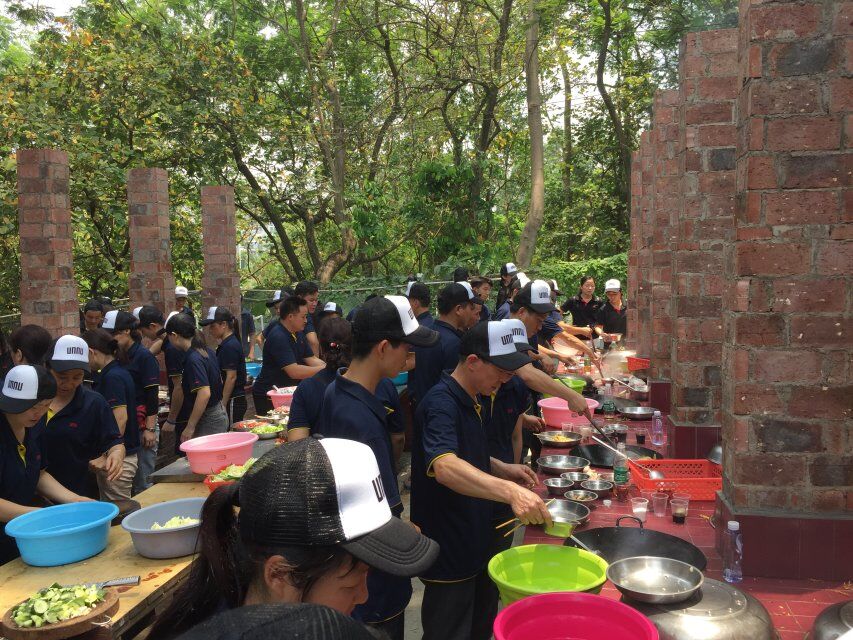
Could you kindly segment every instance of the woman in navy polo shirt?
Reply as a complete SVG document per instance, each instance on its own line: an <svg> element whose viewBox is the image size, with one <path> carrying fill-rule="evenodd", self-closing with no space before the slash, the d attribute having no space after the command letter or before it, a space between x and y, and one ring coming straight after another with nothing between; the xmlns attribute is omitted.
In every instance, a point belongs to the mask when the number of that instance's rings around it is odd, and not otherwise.
<svg viewBox="0 0 853 640"><path fill-rule="evenodd" d="M130 412L135 400L135 391L133 379L117 359L120 355L117 342L108 332L102 329L84 332L82 337L89 347L89 360L91 368L99 373L93 390L104 398L112 411L114 419L123 438L125 453L121 473L111 482L101 475L97 476L102 499L113 500L131 499L132 491L132 484L138 468L138 452L140 448L140 434L136 420L131 418Z"/></svg>
<svg viewBox="0 0 853 640"><path fill-rule="evenodd" d="M44 425L43 419L57 390L56 379L42 366L18 365L12 368L7 374L0 391L0 565L19 556L15 541L4 533L5 524L16 517L39 508L41 496L55 503L90 501L87 497L76 494L64 487L46 470L47 462L41 451L42 432Z"/></svg>
<svg viewBox="0 0 853 640"><path fill-rule="evenodd" d="M64 486L75 493L95 498L99 495L97 477L103 475L107 483L116 480L122 472L125 450L121 434L113 414L104 397L82 385L85 373L89 371L89 347L81 337L66 335L56 340L48 365L57 383L57 393L50 404L42 439L42 450L51 462L51 474Z"/></svg>
<svg viewBox="0 0 853 640"><path fill-rule="evenodd" d="M211 337L219 343L216 351L216 355L221 371L221 378L223 383L222 398L222 404L226 411L229 426L244 419L247 406L245 391L247 375L245 362L239 330L239 325L233 314L226 307L210 307L207 317L200 322L200 326L207 326Z"/></svg>
<svg viewBox="0 0 853 640"><path fill-rule="evenodd" d="M215 353L206 346L203 336L196 328L193 320L185 314L180 313L170 318L166 326L168 336L173 345L186 353L184 369L181 382L184 393L184 404L182 412L188 415L186 426L181 432L176 432L176 445L194 437L226 432L229 426L228 418L222 404L222 382L219 364Z"/></svg>
<svg viewBox="0 0 853 640"><path fill-rule="evenodd" d="M601 300L595 297L595 279L589 275L581 276L579 291L577 295L566 300L561 307L562 313L571 313L572 319L572 326L579 330L573 335L588 339L592 337L596 316L602 304Z"/></svg>

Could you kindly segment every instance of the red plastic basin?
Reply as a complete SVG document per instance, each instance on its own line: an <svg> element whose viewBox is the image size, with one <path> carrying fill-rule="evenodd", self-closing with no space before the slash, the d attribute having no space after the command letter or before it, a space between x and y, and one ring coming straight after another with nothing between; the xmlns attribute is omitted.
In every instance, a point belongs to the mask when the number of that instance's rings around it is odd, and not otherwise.
<svg viewBox="0 0 853 640"><path fill-rule="evenodd" d="M553 428L561 428L563 423L569 423L575 425L589 424L584 416L569 409L566 401L560 398L554 397L550 397L538 401L538 405L541 410L543 419L547 425ZM585 398L587 405L592 412L599 406L599 402L593 399Z"/></svg>
<svg viewBox="0 0 853 640"><path fill-rule="evenodd" d="M650 620L628 605L601 596L584 593L549 593L525 598L506 607L496 617L493 628L495 640L659 640L658 630Z"/></svg>
<svg viewBox="0 0 853 640"><path fill-rule="evenodd" d="M258 440L258 435L246 432L229 432L225 433L198 437L186 441L180 445L180 449L186 453L191 471L198 474L208 474L215 473L232 464L242 465L251 457L254 443Z"/></svg>

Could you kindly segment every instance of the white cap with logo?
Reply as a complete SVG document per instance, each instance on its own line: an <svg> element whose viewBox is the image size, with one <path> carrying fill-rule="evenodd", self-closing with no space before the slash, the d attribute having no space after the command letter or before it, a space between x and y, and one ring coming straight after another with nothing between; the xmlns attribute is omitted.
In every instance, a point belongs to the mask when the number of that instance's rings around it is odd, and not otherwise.
<svg viewBox="0 0 853 640"><path fill-rule="evenodd" d="M49 361L51 369L60 372L78 369L88 372L90 370L89 363L89 348L87 343L81 337L70 335L64 335L57 339L54 345L54 349Z"/></svg>
<svg viewBox="0 0 853 640"><path fill-rule="evenodd" d="M621 291L621 282L617 279L608 279L605 284L605 292L617 291Z"/></svg>

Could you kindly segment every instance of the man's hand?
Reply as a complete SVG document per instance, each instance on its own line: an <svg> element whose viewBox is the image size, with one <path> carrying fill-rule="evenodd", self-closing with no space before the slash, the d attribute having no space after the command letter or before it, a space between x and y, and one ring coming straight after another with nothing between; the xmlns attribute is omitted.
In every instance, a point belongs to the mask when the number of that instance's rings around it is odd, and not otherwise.
<svg viewBox="0 0 853 640"><path fill-rule="evenodd" d="M552 524L552 518L543 501L539 496L525 488L518 486L511 500L510 505L515 515L523 525L534 524L545 524L549 526Z"/></svg>
<svg viewBox="0 0 853 640"><path fill-rule="evenodd" d="M522 422L522 428L535 433L539 433L546 428L545 421L540 417L527 414L521 414Z"/></svg>
<svg viewBox="0 0 853 640"><path fill-rule="evenodd" d="M538 479L535 473L528 466L520 464L506 464L502 470L504 478L521 486L526 488L531 489L538 484Z"/></svg>
<svg viewBox="0 0 853 640"><path fill-rule="evenodd" d="M579 393L573 391L569 395L567 402L568 408L574 412L580 414L586 414L589 410L585 398Z"/></svg>
<svg viewBox="0 0 853 640"><path fill-rule="evenodd" d="M94 499L83 496L77 495L75 494L74 498L73 498L67 501L70 503L83 502L92 502L96 501Z"/></svg>
<svg viewBox="0 0 853 640"><path fill-rule="evenodd" d="M105 471L106 458L103 456L90 460L88 464L89 469L97 473Z"/></svg>
<svg viewBox="0 0 853 640"><path fill-rule="evenodd" d="M171 419L167 419L161 426L161 432L174 432L175 428L175 423Z"/></svg>
<svg viewBox="0 0 853 640"><path fill-rule="evenodd" d="M182 433L180 438L181 442L185 442L190 439L192 439L194 435L195 427L191 427L187 426Z"/></svg>
<svg viewBox="0 0 853 640"><path fill-rule="evenodd" d="M550 376L553 376L557 370L557 366L554 362L552 358L545 356L539 361L542 365L544 372Z"/></svg>
<svg viewBox="0 0 853 640"><path fill-rule="evenodd" d="M144 448L152 448L156 445L157 441L156 433L149 429L142 432L142 444Z"/></svg>

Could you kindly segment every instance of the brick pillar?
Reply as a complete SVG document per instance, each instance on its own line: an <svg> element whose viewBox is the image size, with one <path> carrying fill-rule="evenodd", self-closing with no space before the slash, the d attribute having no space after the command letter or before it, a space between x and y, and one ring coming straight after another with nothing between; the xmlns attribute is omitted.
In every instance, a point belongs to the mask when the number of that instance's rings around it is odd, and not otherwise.
<svg viewBox="0 0 853 640"><path fill-rule="evenodd" d="M649 131L643 131L640 137L639 159L641 190L639 201L639 210L636 228L631 228L632 244L636 241L638 245L637 254L637 281L633 289L635 293L628 301L628 305L633 305L637 312L637 329L636 336L632 338L634 347L640 355L649 356L651 347L652 324L651 313L651 258L652 236L654 226L652 222L654 191L654 149Z"/></svg>
<svg viewBox="0 0 853 640"><path fill-rule="evenodd" d="M650 279L651 289L651 374L653 378L670 380L672 319L671 310L671 257L674 244L674 231L671 225L671 219L678 216L682 209L682 191L683 169L680 163L679 151L680 141L679 125L681 96L679 90L665 90L656 92L653 108L651 138L655 149L654 170L654 196L652 220L651 271Z"/></svg>
<svg viewBox="0 0 853 640"><path fill-rule="evenodd" d="M48 149L21 149L16 154L18 179L20 255L21 282L20 291L21 324L39 324L56 336L79 332L79 301L73 270L71 217L69 197L69 173L68 156L64 151Z"/></svg>
<svg viewBox="0 0 853 640"><path fill-rule="evenodd" d="M202 279L204 314L209 307L214 305L227 307L232 313L239 317L240 307L240 280L237 268L236 245L236 226L234 196L234 189L230 186L206 186L201 188L201 199L203 230L204 273Z"/></svg>
<svg viewBox="0 0 853 640"><path fill-rule="evenodd" d="M641 245L640 237L637 232L642 214L641 204L642 196L642 177L641 152L639 149L632 154L631 173L630 231L630 247L628 253L627 298L630 302L627 313L627 334L625 340L627 346L632 349L636 349L639 335L638 314L636 303L639 297L638 293L639 283L639 253Z"/></svg>
<svg viewBox="0 0 853 640"><path fill-rule="evenodd" d="M131 270L129 280L130 309L145 304L153 304L165 312L174 308L174 295L175 281L172 269L170 245L168 172L160 168L135 168L128 172L127 194L129 207L129 232L131 259Z"/></svg>
<svg viewBox="0 0 853 640"><path fill-rule="evenodd" d="M853 538L853 421L851 350L851 292L853 288L853 223L851 189L851 137L853 4L829 0L805 2L742 0L739 30L739 67L743 82L738 107L736 239L726 259L724 370L729 372L723 387L724 489L719 505L724 518L733 512L741 520L747 549L744 570L749 575L848 580L851 560L849 541Z"/></svg>
<svg viewBox="0 0 853 640"><path fill-rule="evenodd" d="M734 238L735 154L736 130L734 113L739 84L737 72L737 29L688 33L681 44L680 83L684 105L681 113L682 157L684 168L684 210L671 220L677 236L673 258L673 313L675 325L672 337L672 421L676 428L676 457L703 457L718 439L721 397L723 250Z"/></svg>

